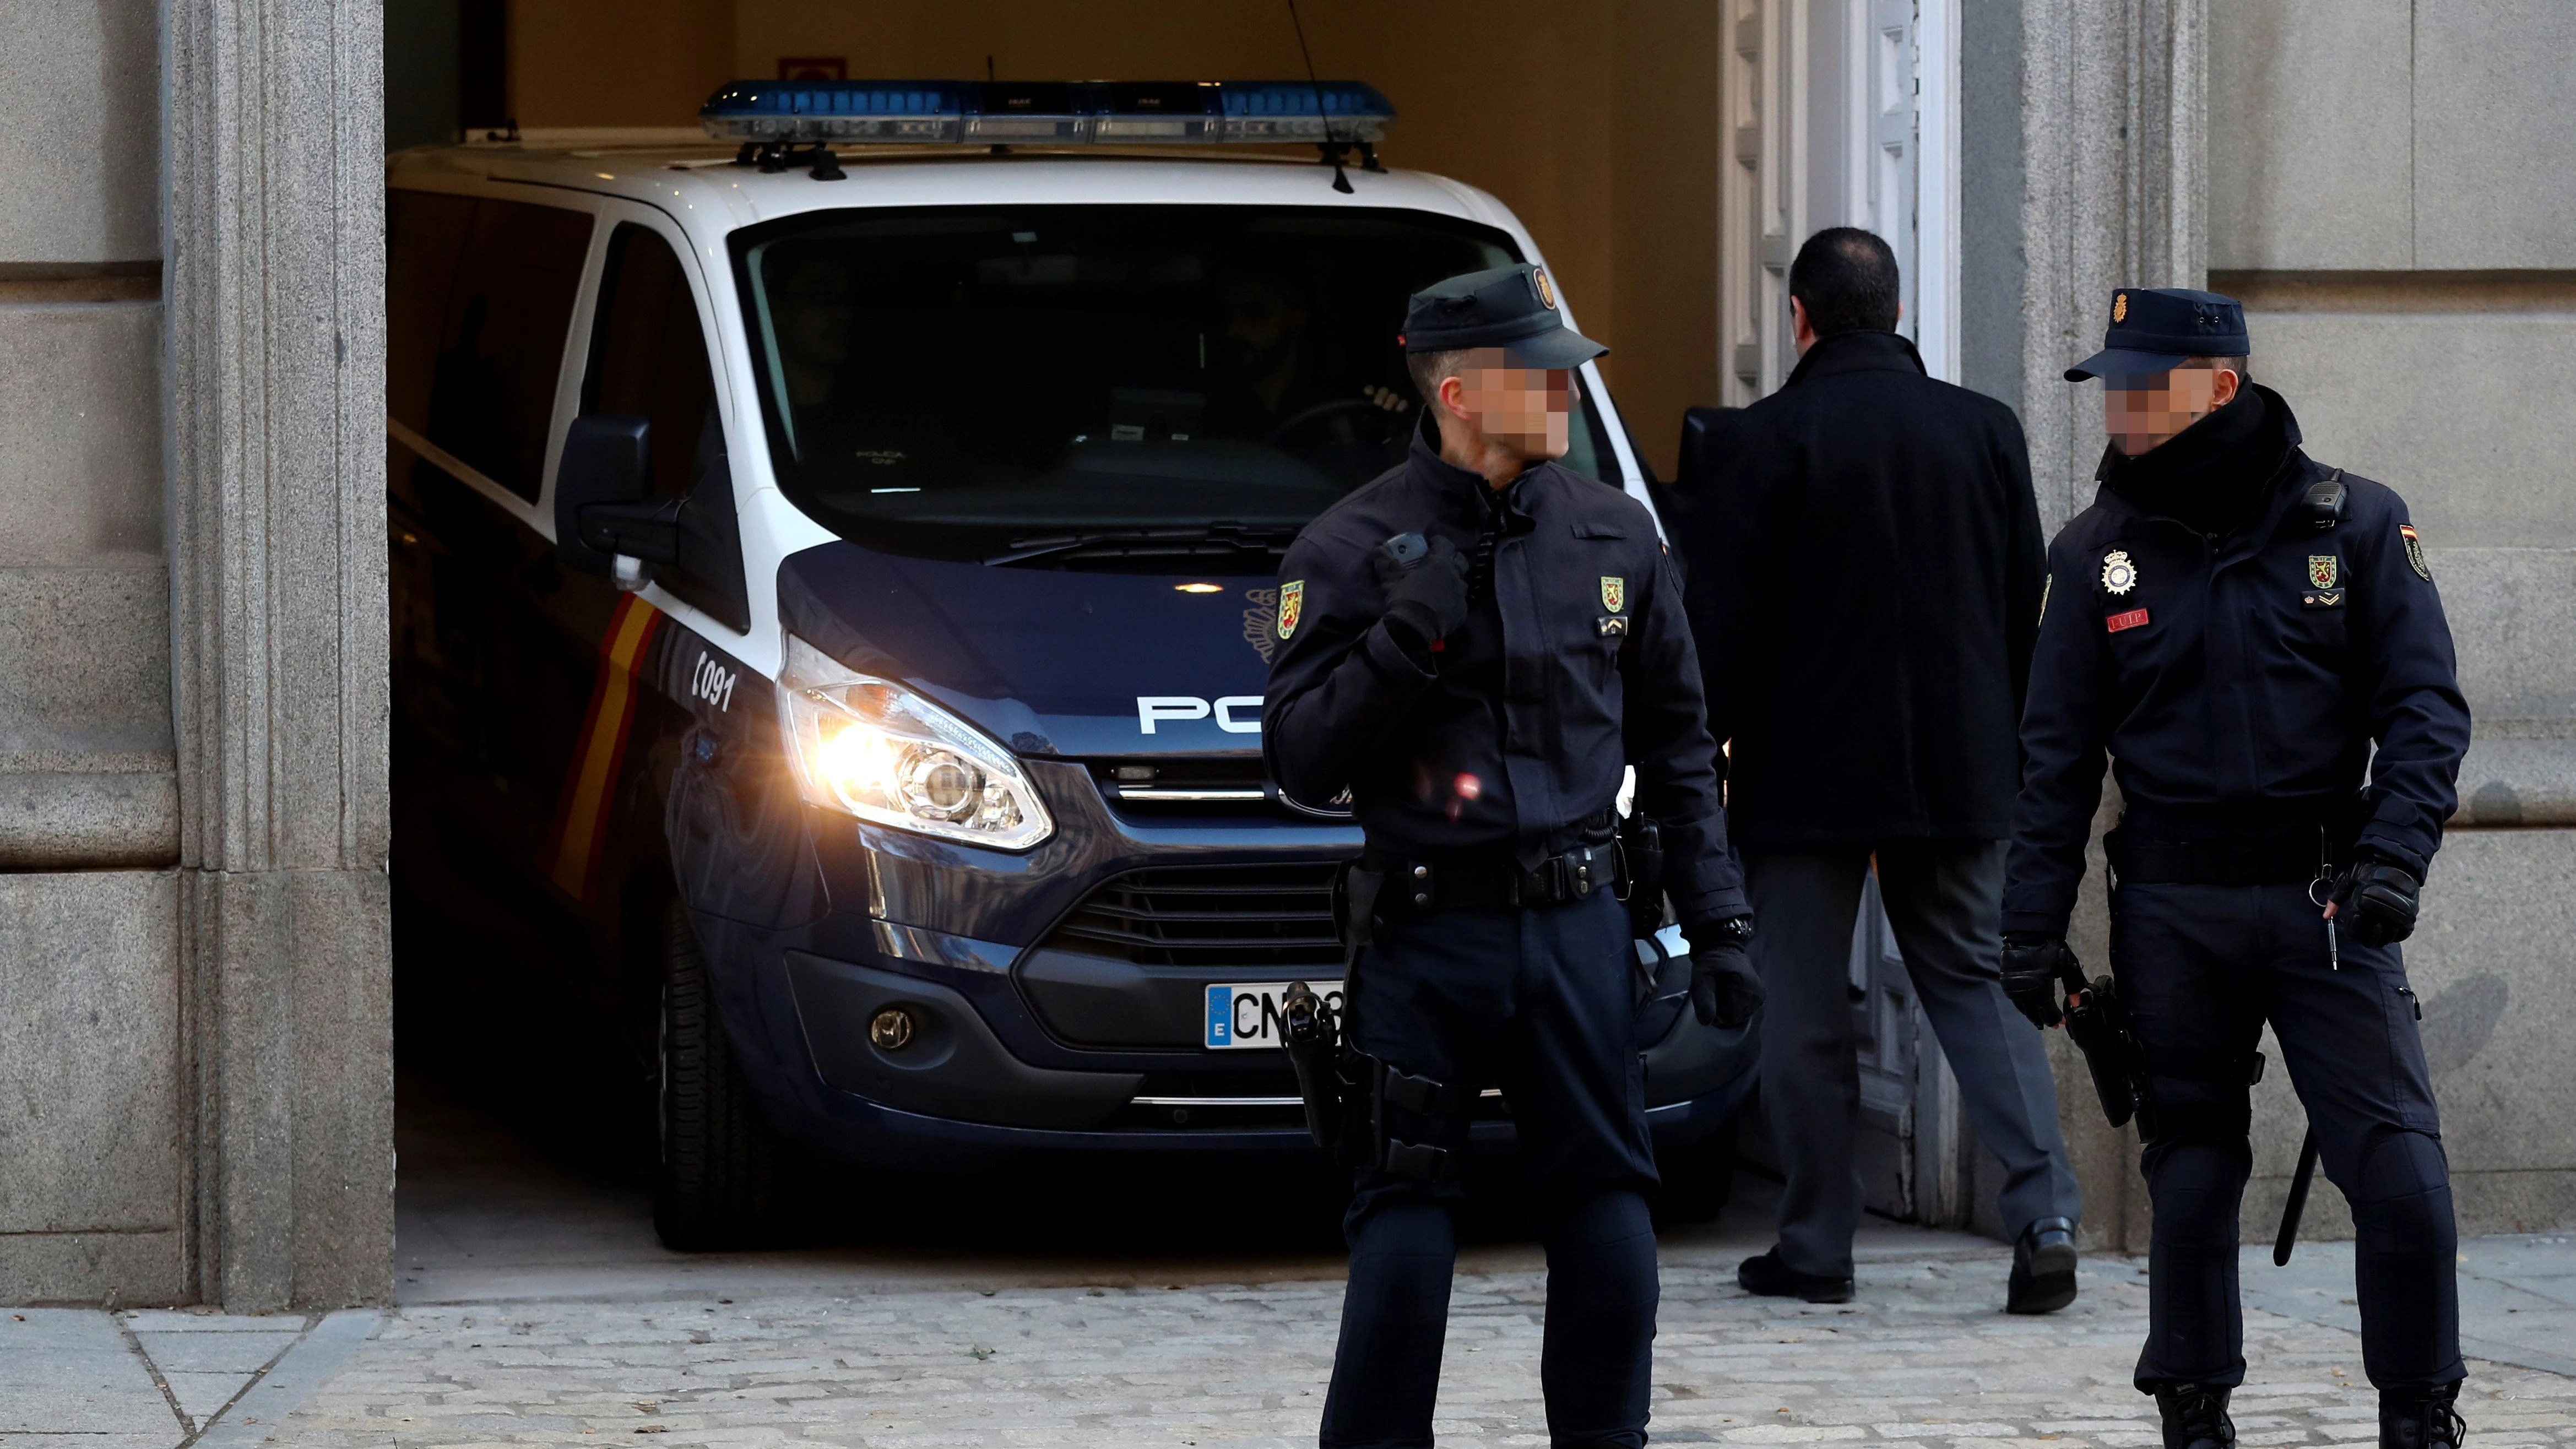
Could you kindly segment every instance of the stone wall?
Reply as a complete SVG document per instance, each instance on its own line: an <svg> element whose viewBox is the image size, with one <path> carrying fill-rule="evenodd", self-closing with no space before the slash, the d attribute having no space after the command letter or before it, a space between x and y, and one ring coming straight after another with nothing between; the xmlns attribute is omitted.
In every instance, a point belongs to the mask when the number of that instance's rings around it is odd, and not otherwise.
<svg viewBox="0 0 2576 1449"><path fill-rule="evenodd" d="M2565 891L2576 863L2576 496L2565 479L2576 427L2576 183L2555 149L2576 114L2576 88L2564 58L2576 41L2576 8L2534 0L2211 0L2209 258L2213 287L2247 302L2256 376L2291 400L2313 455L2396 487L2407 499L2443 591L2475 724L2461 783L2464 806L2428 884L2422 933L2408 946L2465 1231L2531 1231L2576 1223L2576 1080L2565 1024L2576 1017L2576 932ZM2270 1233L2304 1119L2278 1072L2258 1091L2258 1182L2247 1203L2247 1231ZM2341 1201L2322 1191L2313 1206L2318 1231L2350 1233Z"/></svg>
<svg viewBox="0 0 2576 1449"><path fill-rule="evenodd" d="M326 1306L391 1296L391 1089L385 901L380 52L375 6L364 1L73 0L15 7L0 70L0 165L16 186L0 232L0 656L0 1001L0 1098L0 1301Z"/></svg>
<svg viewBox="0 0 2576 1449"><path fill-rule="evenodd" d="M0 1095L16 1108L0 1120L0 1299L174 1301L189 1297L188 1162L179 1088L182 1054L174 879L179 829L170 692L163 418L157 7L149 0L87 0L15 10L9 46L0 49L0 170L12 178L14 202L0 221L0 519L0 998L13 1004L0 1028Z"/></svg>

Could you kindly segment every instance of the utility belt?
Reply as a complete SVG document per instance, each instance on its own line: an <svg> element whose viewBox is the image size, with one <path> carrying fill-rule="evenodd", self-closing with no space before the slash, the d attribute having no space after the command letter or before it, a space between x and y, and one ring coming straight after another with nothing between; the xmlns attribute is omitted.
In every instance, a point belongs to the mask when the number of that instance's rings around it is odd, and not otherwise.
<svg viewBox="0 0 2576 1449"><path fill-rule="evenodd" d="M2217 827L2209 822L2162 819L2147 822L2125 814L2122 823L2104 836L2105 852L2119 880L2134 884L2256 885L2304 883L2331 875L2352 859L2358 824L2341 818L2292 817Z"/></svg>
<svg viewBox="0 0 2576 1449"><path fill-rule="evenodd" d="M1520 909L1567 904L1606 890L1624 899L1628 882L1614 842L1580 845L1548 857L1526 871L1512 858L1447 862L1399 856L1371 849L1363 854L1356 869L1385 878L1374 903L1380 912L1420 912L1460 909Z"/></svg>

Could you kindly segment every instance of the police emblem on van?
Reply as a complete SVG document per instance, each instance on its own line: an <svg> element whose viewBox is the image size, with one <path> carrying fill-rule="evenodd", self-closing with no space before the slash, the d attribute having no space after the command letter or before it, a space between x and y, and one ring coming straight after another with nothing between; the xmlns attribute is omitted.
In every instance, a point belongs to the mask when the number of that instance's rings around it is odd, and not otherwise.
<svg viewBox="0 0 2576 1449"><path fill-rule="evenodd" d="M2339 560L2337 556L2308 556L2308 578L2312 589L2331 590L2337 586Z"/></svg>
<svg viewBox="0 0 2576 1449"><path fill-rule="evenodd" d="M1304 584L1302 580L1285 582L1280 588L1277 601L1277 636L1284 641L1293 634L1301 615Z"/></svg>
<svg viewBox="0 0 2576 1449"><path fill-rule="evenodd" d="M1254 606L1242 612L1242 636L1267 665L1275 648L1274 633L1276 625L1279 590L1272 588L1258 588L1245 591L1245 598Z"/></svg>
<svg viewBox="0 0 2576 1449"><path fill-rule="evenodd" d="M1600 580L1601 598L1604 609L1613 614L1621 613L1624 608L1624 579L1617 576L1602 576Z"/></svg>

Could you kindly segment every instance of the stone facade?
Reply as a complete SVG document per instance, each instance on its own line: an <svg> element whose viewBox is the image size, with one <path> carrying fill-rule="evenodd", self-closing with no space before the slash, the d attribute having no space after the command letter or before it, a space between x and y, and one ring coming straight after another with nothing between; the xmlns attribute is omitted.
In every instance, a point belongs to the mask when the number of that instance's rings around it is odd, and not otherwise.
<svg viewBox="0 0 2576 1449"><path fill-rule="evenodd" d="M0 990L16 1005L0 1035L0 1081L23 1109L0 1127L0 1299L321 1306L389 1297L392 1169L385 760L380 49L374 5L315 0L243 8L217 0L91 0L21 10L0 69L0 149L20 200L0 223L0 459Z"/></svg>
<svg viewBox="0 0 2576 1449"><path fill-rule="evenodd" d="M25 1108L0 1125L0 1301L218 1301L239 1309L378 1301L390 1296L392 1137L386 859L380 8L360 0L83 0L21 10L0 67L0 159L21 200L0 218L0 534L0 992L17 1005L0 1032L0 1087ZM2089 398L2057 374L2093 337L2112 286L2213 282L2252 306L2257 374L2292 397L2316 452L2407 493L2451 605L2478 727L2458 828L2435 875L2413 960L2467 1228L2539 1228L2576 1222L2576 1103L2567 1099L2576 785L2576 497L2556 477L2576 438L2561 399L2576 394L2576 187L2548 151L2576 104L2561 57L2576 39L2576 11L2535 0L2026 0L1962 6L1964 379L2021 410L2048 523L2085 503L2103 435ZM2060 1071L2097 1242L2144 1243L2133 1140L2102 1130L2071 1060ZM2277 1073L2262 1099L2249 1227L2266 1231L2298 1129ZM2078 947L2100 957L2098 897ZM2339 1203L2318 1202L2316 1228L2337 1231Z"/></svg>

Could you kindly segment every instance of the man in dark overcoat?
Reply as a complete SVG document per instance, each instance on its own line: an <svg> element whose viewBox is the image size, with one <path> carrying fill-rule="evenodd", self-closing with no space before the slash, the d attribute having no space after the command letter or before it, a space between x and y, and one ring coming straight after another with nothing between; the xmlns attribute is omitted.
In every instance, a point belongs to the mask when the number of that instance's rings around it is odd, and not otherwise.
<svg viewBox="0 0 2576 1449"><path fill-rule="evenodd" d="M1907 969L1981 1141L2004 1163L2001 1216L2018 1241L2007 1306L2018 1312L2053 1312L2075 1297L2077 1190L2062 1141L2049 1062L1999 989L2000 897L2018 773L2016 730L2040 610L2044 552L2021 427L2003 403L1928 377L1913 344L1899 333L1900 275L1887 245L1870 232L1834 227L1809 239L1791 267L1792 318L1801 359L1782 389L1734 416L1706 476L1681 479L1676 527L1714 737L1728 744L1728 809L1758 927L1750 947L1768 999L1762 1031L1761 1097L1786 1181L1774 1249L1741 1265L1740 1282L1754 1292L1836 1303L1853 1295L1852 1242L1863 1200L1855 1155L1861 1111L1858 1052L1862 1016L1850 970L1856 915L1871 868Z"/></svg>

